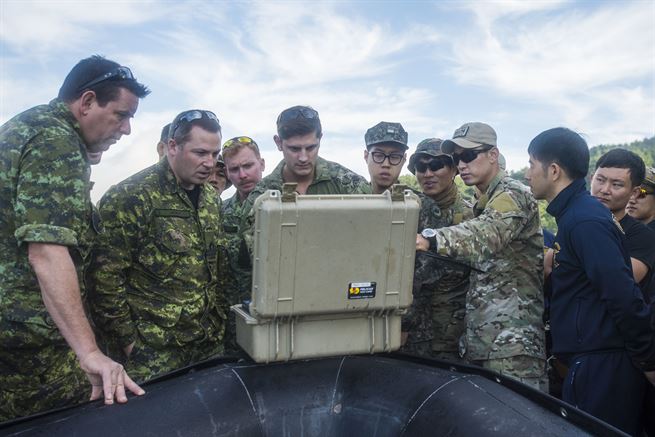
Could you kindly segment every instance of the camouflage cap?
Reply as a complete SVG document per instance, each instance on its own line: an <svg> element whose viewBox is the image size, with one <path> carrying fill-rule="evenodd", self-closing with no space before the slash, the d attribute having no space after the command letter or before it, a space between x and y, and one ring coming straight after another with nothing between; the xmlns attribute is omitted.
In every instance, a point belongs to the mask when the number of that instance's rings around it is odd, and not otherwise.
<svg viewBox="0 0 655 437"><path fill-rule="evenodd" d="M453 133L453 138L449 140L445 140L442 144L442 150L448 154L452 154L456 146L457 146L467 149L477 148L483 145L487 145L497 147L497 137L496 133L492 127L484 123L478 122L470 122L463 125Z"/></svg>
<svg viewBox="0 0 655 437"><path fill-rule="evenodd" d="M506 170L506 159L503 155L499 153L498 160L499 168L504 171Z"/></svg>
<svg viewBox="0 0 655 437"><path fill-rule="evenodd" d="M651 188L651 190L655 190L655 168L653 167L646 167L645 177L643 182L642 185L644 188Z"/></svg>
<svg viewBox="0 0 655 437"><path fill-rule="evenodd" d="M218 169L218 175L226 179L226 182L225 189L229 188L233 185L232 184L226 173L226 168L222 154L219 153L216 165Z"/></svg>
<svg viewBox="0 0 655 437"><path fill-rule="evenodd" d="M423 140L417 145L416 150L409 158L408 169L412 174L415 174L415 168L416 160L419 154L431 156L436 157L441 155L450 156L442 151L441 147L443 139L435 138L428 138Z"/></svg>
<svg viewBox="0 0 655 437"><path fill-rule="evenodd" d="M402 146L405 150L408 149L407 143L408 141L408 135L400 123L384 122L384 121L367 130L365 137L365 141L367 149L376 144L387 143L393 143Z"/></svg>

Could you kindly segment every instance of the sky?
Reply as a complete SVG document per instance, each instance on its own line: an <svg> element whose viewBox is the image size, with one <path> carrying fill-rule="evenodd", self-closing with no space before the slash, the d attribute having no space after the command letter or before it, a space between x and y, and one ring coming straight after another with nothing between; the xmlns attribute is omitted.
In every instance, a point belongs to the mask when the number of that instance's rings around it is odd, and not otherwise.
<svg viewBox="0 0 655 437"><path fill-rule="evenodd" d="M221 120L224 140L246 134L258 141L269 173L282 158L273 141L276 116L285 108L299 104L312 106L320 113L324 134L319 154L368 177L364 158L364 132L380 121L400 122L409 133L410 153L424 137L450 138L454 130L467 121L483 121L497 130L499 147L511 170L527 166L527 145L540 131L561 125L582 133L590 145L624 143L655 136L655 0L624 1L309 1L156 1L0 0L0 124L28 108L54 99L66 74L81 59L97 53L130 67L139 81L153 92L141 101L129 136L124 137L107 152L91 176L96 183L92 196L97 201L109 186L156 162L156 145L162 127L183 110L197 108L213 110Z"/></svg>

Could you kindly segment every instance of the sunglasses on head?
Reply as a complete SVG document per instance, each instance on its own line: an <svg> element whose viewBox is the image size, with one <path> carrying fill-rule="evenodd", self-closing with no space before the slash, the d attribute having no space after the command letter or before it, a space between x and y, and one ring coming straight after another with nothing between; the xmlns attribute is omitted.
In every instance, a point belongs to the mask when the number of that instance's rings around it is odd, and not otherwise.
<svg viewBox="0 0 655 437"><path fill-rule="evenodd" d="M439 157L441 158L436 158L425 161L417 161L415 164L415 168L417 172L424 173L429 169L433 172L435 172L448 165L452 165L452 160L448 157Z"/></svg>
<svg viewBox="0 0 655 437"><path fill-rule="evenodd" d="M494 147L489 146L482 149L467 149L462 152L457 154L453 153L452 158L455 165L458 165L460 161L462 161L467 164L471 162L477 158L479 154L487 152Z"/></svg>
<svg viewBox="0 0 655 437"><path fill-rule="evenodd" d="M110 80L135 80L135 79L131 71L128 67L120 66L113 70L106 73L84 84L77 89L80 91L91 87L105 81Z"/></svg>
<svg viewBox="0 0 655 437"><path fill-rule="evenodd" d="M233 147L239 144L243 144L245 145L249 144L253 144L257 146L256 142L251 138L246 136L242 136L240 137L235 137L225 142L223 146L223 150L225 150L231 147Z"/></svg>
<svg viewBox="0 0 655 437"><path fill-rule="evenodd" d="M649 191L642 187L641 188L640 186L639 191L636 197L638 199L642 199L646 197L648 195L655 195L655 192L653 192Z"/></svg>
<svg viewBox="0 0 655 437"><path fill-rule="evenodd" d="M383 164L386 159L390 160L389 161L390 165L396 165L400 164L405 154L400 153L396 153L386 154L380 151L375 151L370 153L373 161L378 164Z"/></svg>
<svg viewBox="0 0 655 437"><path fill-rule="evenodd" d="M312 108L308 107L300 107L288 109L282 112L279 116L277 120L277 124L285 123L292 120L302 117L307 119L311 119L318 118L318 112Z"/></svg>
<svg viewBox="0 0 655 437"><path fill-rule="evenodd" d="M171 124L169 137L174 138L175 133L178 128L182 122L190 123L195 120L199 120L203 118L203 114L207 118L214 121L218 124L220 129L220 123L218 118L213 112L205 110L190 110L184 112L177 117L174 123L175 124Z"/></svg>

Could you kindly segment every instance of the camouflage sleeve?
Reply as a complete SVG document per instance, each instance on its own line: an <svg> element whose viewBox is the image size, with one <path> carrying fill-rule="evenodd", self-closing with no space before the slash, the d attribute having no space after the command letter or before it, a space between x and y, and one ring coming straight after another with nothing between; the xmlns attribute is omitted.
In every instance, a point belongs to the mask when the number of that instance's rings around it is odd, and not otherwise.
<svg viewBox="0 0 655 437"><path fill-rule="evenodd" d="M503 192L488 203L481 215L457 225L437 230L437 250L439 254L474 263L478 263L491 259L493 255L504 248L519 235L526 224L536 212L536 204L526 209L521 207L509 193Z"/></svg>
<svg viewBox="0 0 655 437"><path fill-rule="evenodd" d="M115 185L104 195L99 204L99 208L104 226L104 232L100 234L94 247L90 270L89 306L94 320L100 330L112 341L118 342L121 347L128 345L136 339L135 327L132 322L127 301L127 272L133 262L132 258L133 246L139 244L148 214L142 200L135 195L128 192L129 187Z"/></svg>
<svg viewBox="0 0 655 437"><path fill-rule="evenodd" d="M85 211L86 188L85 179L85 164L79 150L70 147L70 142L77 143L78 139L69 135L58 135L48 131L35 138L27 147L21 162L21 171L17 187L15 207L16 227L15 236L19 243L26 242L52 243L70 246L77 246L79 236L75 230L81 229L85 216L79 213Z"/></svg>

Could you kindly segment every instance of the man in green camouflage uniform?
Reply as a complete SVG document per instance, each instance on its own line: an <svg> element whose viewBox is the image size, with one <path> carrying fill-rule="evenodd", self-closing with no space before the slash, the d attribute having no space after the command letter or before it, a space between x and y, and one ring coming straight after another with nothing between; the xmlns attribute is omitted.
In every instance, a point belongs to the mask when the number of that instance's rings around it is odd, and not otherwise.
<svg viewBox="0 0 655 437"><path fill-rule="evenodd" d="M328 161L318 156L322 134L322 128L318 113L313 108L305 106L295 106L284 110L277 118L277 134L273 137L278 148L283 154L283 159L272 172L261 181L250 194L244 203L244 222L241 231L251 254L254 222L254 213L252 209L255 199L268 190L282 190L284 183L297 183L296 191L300 194L371 194L370 184L361 176L335 162Z"/></svg>
<svg viewBox="0 0 655 437"><path fill-rule="evenodd" d="M127 359L126 367L136 380L142 381L221 353L226 309L223 300L223 286L225 253L221 227L219 201L213 188L204 183L214 167L220 148L220 125L215 115L209 111L191 110L179 114L171 124L167 155L159 162L110 188L100 201L99 208L105 228L93 252L90 276L89 305L96 325L108 343L119 348Z"/></svg>
<svg viewBox="0 0 655 437"><path fill-rule="evenodd" d="M365 135L365 142L366 146L364 157L367 164L369 175L371 182L371 189L373 194L380 194L391 188L393 184L396 184L406 158L408 135L400 123L385 122L383 121L368 129Z"/></svg>
<svg viewBox="0 0 655 437"><path fill-rule="evenodd" d="M474 263L481 272L471 275L471 285L466 301L466 334L461 338L460 353L468 361L513 377L542 390L547 391L544 338L542 285L543 281L543 240L536 201L527 187L505 175L498 165L499 152L496 146L496 132L484 123L467 123L455 131L453 139L442 142L442 151L451 153L463 180L468 185L475 185L482 194L474 206L474 218L458 225L440 229L427 229L417 236L417 250L428 250L460 260Z"/></svg>
<svg viewBox="0 0 655 437"><path fill-rule="evenodd" d="M465 315L466 296L469 286L470 267L461 263L435 258L419 252L417 256L414 276L413 303L408 313L403 319L403 331L408 333L403 350L411 353L454 361L460 361L459 350L459 339L465 331L464 319ZM421 207L418 232L429 227L435 229L458 224L472 217L471 205L461 195L454 181L457 170L450 156L441 151L441 139L429 138L419 142L415 153L410 157L408 168L416 176L421 189Z"/></svg>
<svg viewBox="0 0 655 437"><path fill-rule="evenodd" d="M102 57L95 56L80 61L67 76L56 98L47 105L34 107L11 119L0 128L0 290L0 421L72 404L88 398L88 377L92 385L92 399L99 398L105 389L105 403L126 402L125 387L136 393L144 392L126 376L121 365L112 361L100 352L83 308L83 272L99 224L90 199L90 164L99 163L102 153L122 136L130 134L130 119L137 110L139 100L149 91L134 79L129 69Z"/></svg>
<svg viewBox="0 0 655 437"><path fill-rule="evenodd" d="M246 247L239 232L239 226L243 220L244 202L250 193L261 180L265 166L265 162L261 155L257 144L252 138L245 136L239 136L228 140L223 146L223 152L228 178L236 188L236 193L230 198L224 201L221 209L224 229L228 242L229 275L226 291L226 298L229 305L238 304L250 298L252 275L252 271ZM239 348L236 342L236 326L234 314L229 313L225 339L225 354L239 353Z"/></svg>

